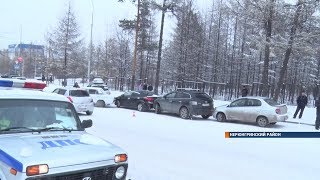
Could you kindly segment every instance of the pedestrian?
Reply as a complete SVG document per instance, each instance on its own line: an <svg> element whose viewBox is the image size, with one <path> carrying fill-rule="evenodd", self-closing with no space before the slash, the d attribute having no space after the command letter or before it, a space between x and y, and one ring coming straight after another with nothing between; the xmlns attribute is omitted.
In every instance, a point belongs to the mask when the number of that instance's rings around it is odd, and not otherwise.
<svg viewBox="0 0 320 180"><path fill-rule="evenodd" d="M145 82L143 85L143 90L147 90L148 86Z"/></svg>
<svg viewBox="0 0 320 180"><path fill-rule="evenodd" d="M248 90L244 85L241 92L242 96L242 97L246 97L248 94Z"/></svg>
<svg viewBox="0 0 320 180"><path fill-rule="evenodd" d="M300 110L299 118L300 120L302 116L306 105L307 105L308 101L306 94L305 95L304 91L302 91L297 99L297 107L295 112L293 118L297 118L296 117Z"/></svg>
<svg viewBox="0 0 320 180"><path fill-rule="evenodd" d="M318 100L315 101L316 113L316 114L315 129L318 130L319 130L320 124L320 98L319 96Z"/></svg>
<svg viewBox="0 0 320 180"><path fill-rule="evenodd" d="M50 83L54 82L53 81L53 77L51 75L49 78Z"/></svg>
<svg viewBox="0 0 320 180"><path fill-rule="evenodd" d="M80 88L77 82L75 82L73 87L78 88Z"/></svg>
<svg viewBox="0 0 320 180"><path fill-rule="evenodd" d="M42 81L44 82L46 78L44 77L46 76L42 75Z"/></svg>
<svg viewBox="0 0 320 180"><path fill-rule="evenodd" d="M149 90L147 91L153 91L153 86L151 85L149 85L147 89Z"/></svg>

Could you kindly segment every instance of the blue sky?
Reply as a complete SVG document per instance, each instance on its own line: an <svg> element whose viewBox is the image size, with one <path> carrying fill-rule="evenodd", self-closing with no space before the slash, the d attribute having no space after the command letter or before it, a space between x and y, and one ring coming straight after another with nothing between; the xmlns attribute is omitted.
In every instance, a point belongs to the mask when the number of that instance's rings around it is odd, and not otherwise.
<svg viewBox="0 0 320 180"><path fill-rule="evenodd" d="M20 27L22 27L22 43L44 44L44 34L57 25L59 18L62 18L68 5L69 0L2 0L0 8L0 20L1 24L0 33L0 49L7 48L8 44L12 44L19 43L20 39ZM121 3L117 2L117 0L92 0L94 5L94 20L93 39L94 43L101 42L107 37L111 37L116 30L119 20L125 18L133 18L136 13L136 8L131 2ZM92 8L90 0L70 0L74 10L81 29L82 36L88 43L90 35L91 14ZM211 0L197 0L198 7L205 7ZM172 22L167 24L167 38L171 38L169 36L170 32L174 25ZM157 15L160 20L160 12ZM201 12L203 8L199 8Z"/></svg>

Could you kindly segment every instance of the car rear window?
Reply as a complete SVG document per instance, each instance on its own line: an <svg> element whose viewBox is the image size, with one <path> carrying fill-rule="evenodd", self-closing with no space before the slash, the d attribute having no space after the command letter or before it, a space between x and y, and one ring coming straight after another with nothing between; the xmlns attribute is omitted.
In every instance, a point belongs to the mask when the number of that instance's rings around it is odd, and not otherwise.
<svg viewBox="0 0 320 180"><path fill-rule="evenodd" d="M195 92L194 97L197 98L204 100L208 100L212 98L211 97L205 93L196 93Z"/></svg>
<svg viewBox="0 0 320 180"><path fill-rule="evenodd" d="M155 94L151 91L136 91L142 96L151 96Z"/></svg>
<svg viewBox="0 0 320 180"><path fill-rule="evenodd" d="M98 91L93 89L89 89L89 94L98 94Z"/></svg>
<svg viewBox="0 0 320 180"><path fill-rule="evenodd" d="M271 106L275 106L280 105L279 103L272 99L265 99L263 100Z"/></svg>
<svg viewBox="0 0 320 180"><path fill-rule="evenodd" d="M85 97L89 96L89 93L87 91L83 90L70 90L70 94L69 92L70 96L79 97Z"/></svg>

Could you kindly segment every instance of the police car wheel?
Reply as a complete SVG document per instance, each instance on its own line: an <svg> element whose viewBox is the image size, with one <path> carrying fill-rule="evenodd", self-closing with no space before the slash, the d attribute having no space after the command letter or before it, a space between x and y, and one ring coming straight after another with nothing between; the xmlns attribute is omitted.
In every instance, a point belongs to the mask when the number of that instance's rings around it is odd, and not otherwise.
<svg viewBox="0 0 320 180"><path fill-rule="evenodd" d="M92 115L93 113L93 111L86 111L87 116L88 115Z"/></svg>

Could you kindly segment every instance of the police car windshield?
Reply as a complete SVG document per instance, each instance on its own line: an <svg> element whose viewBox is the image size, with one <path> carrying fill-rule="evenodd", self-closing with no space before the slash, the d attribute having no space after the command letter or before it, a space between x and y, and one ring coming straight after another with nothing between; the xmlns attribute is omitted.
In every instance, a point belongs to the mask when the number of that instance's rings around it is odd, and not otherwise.
<svg viewBox="0 0 320 180"><path fill-rule="evenodd" d="M0 131L7 133L18 132L26 132L42 130L81 130L80 125L80 120L77 118L76 113L73 109L71 104L66 102L51 101L35 100L24 100L0 99Z"/></svg>

